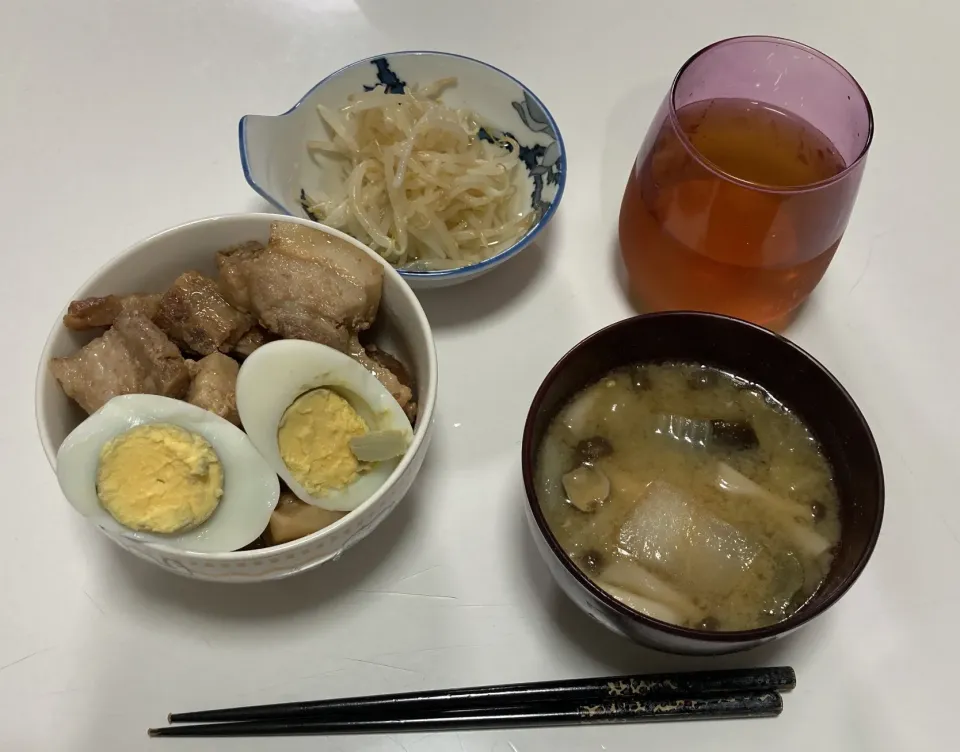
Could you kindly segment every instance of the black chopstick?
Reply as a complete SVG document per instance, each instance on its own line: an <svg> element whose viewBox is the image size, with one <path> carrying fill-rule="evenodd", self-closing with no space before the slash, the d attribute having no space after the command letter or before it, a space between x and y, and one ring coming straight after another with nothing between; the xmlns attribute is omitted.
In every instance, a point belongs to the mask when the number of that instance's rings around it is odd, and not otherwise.
<svg viewBox="0 0 960 752"><path fill-rule="evenodd" d="M465 708L476 709L515 705L526 706L538 703L562 700L571 705L595 702L657 698L707 697L712 695L790 690L796 686L796 676L792 667L770 667L766 668L603 677L586 679L487 686L385 695L376 695L304 702L295 702L170 714L169 723L197 723L277 720L305 718L319 722L337 720L348 714L355 721L361 713L366 718L394 718L436 714Z"/></svg>
<svg viewBox="0 0 960 752"><path fill-rule="evenodd" d="M494 709L430 715L412 718L365 718L317 721L308 717L283 720L173 726L148 730L148 735L156 737L222 737L419 732L534 726L580 725L598 723L647 722L677 720L703 720L772 717L782 712L782 700L778 692L749 692L697 698L675 699L655 698L616 701L596 704L572 705L562 701L511 710Z"/></svg>

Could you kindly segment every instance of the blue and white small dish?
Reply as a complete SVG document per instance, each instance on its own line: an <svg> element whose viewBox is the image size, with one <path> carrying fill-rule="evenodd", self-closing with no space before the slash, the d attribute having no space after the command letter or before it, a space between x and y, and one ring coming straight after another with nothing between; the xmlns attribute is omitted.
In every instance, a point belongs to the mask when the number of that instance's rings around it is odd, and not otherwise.
<svg viewBox="0 0 960 752"><path fill-rule="evenodd" d="M449 270L421 271L397 269L410 286L420 289L442 287L473 279L516 255L531 242L553 217L562 196L566 177L566 155L558 126L541 101L525 86L505 72L477 60L447 53L433 52L398 52L365 59L341 69L318 83L293 108L279 116L247 115L241 119L239 129L241 161L246 180L262 197L287 214L312 219L305 197L313 190L329 191L340 186L329 186L329 180L341 180L329 157L307 151L307 141L328 138L316 108L319 103L335 110L347 104L350 96L381 86L391 93L402 93L408 85L421 87L447 77L456 77L457 85L446 89L439 99L447 106L475 111L487 132L511 136L520 146L520 156L525 169L517 170L518 194L527 198L517 209L534 211L536 219L530 229L513 244L481 262Z"/></svg>

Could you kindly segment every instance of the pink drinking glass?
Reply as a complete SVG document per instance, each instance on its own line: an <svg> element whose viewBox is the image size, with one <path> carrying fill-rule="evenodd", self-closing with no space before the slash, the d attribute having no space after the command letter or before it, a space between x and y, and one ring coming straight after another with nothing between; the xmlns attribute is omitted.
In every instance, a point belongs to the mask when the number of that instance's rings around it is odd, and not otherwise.
<svg viewBox="0 0 960 752"><path fill-rule="evenodd" d="M619 229L621 250L635 301L645 310L703 310L731 315L775 328L783 326L820 281L837 249L855 203L873 133L872 111L864 91L844 68L827 56L801 43L770 37L739 37L718 42L696 53L679 71L646 136L632 170L622 202ZM727 117L724 139L735 141L742 136L737 157L731 157L709 141L708 118L739 106L772 113L790 128L781 131L797 138L796 160L830 160L830 172L808 181L789 179L789 164L766 165L768 140L754 138L746 125L740 135ZM811 174L808 163L803 163L796 175ZM693 119L692 113L713 113Z"/></svg>

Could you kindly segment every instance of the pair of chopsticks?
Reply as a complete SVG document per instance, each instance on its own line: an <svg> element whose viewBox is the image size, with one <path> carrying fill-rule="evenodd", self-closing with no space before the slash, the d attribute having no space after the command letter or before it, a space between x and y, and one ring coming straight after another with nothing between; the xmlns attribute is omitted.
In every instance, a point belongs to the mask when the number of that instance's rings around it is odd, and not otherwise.
<svg viewBox="0 0 960 752"><path fill-rule="evenodd" d="M490 686L254 706L170 714L168 727L148 729L149 736L210 736L225 737L324 734L420 732L532 726L580 725L594 723L773 717L779 715L783 707L780 692L796 687L795 671L789 667L662 674L616 676L578 680Z"/></svg>

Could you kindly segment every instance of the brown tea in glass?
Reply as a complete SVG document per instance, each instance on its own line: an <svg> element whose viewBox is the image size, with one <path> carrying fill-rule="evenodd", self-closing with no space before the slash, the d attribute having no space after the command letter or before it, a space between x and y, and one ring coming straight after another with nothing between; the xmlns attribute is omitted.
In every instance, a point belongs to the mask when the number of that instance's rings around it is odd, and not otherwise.
<svg viewBox="0 0 960 752"><path fill-rule="evenodd" d="M720 42L698 53L681 69L642 146L624 193L619 223L620 245L633 295L644 310L703 310L731 315L776 329L784 326L821 279L840 242L856 198L873 130L871 108L861 88L843 68L822 54L791 41L761 37L743 37Z"/></svg>

